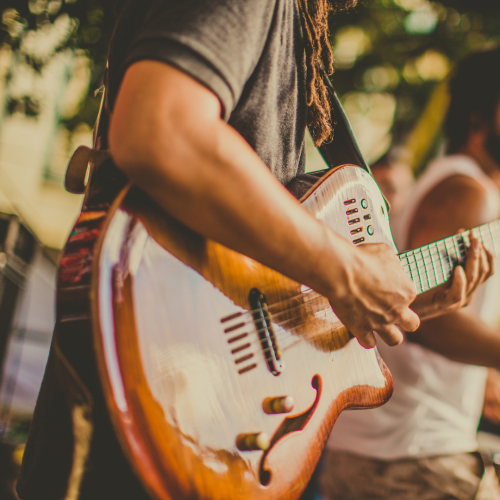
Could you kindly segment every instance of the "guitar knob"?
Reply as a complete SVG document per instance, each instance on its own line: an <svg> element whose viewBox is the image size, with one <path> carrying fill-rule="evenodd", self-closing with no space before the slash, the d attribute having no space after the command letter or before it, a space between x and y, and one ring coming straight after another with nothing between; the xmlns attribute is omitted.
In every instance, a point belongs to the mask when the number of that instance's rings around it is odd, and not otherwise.
<svg viewBox="0 0 500 500"><path fill-rule="evenodd" d="M294 399L290 396L284 396L280 397L268 398L264 399L262 406L265 413L268 414L276 414L287 413L291 412L294 406Z"/></svg>
<svg viewBox="0 0 500 500"><path fill-rule="evenodd" d="M265 433L251 433L249 434L241 434L237 436L236 440L236 444L237 448L241 451L249 451L260 450L264 451L268 449L270 445L270 441L269 436Z"/></svg>

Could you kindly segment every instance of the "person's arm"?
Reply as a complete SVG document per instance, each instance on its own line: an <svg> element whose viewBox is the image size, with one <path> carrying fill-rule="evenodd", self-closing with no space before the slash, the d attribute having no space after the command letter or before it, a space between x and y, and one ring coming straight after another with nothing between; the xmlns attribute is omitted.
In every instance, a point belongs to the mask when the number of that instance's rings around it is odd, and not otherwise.
<svg viewBox="0 0 500 500"><path fill-rule="evenodd" d="M404 274L398 260L386 244L372 244L355 247L308 213L277 180L245 140L230 126L220 118L221 110L219 100L211 91L186 74L166 64L152 61L141 61L130 66L123 79L114 107L109 129L109 144L114 161L130 178L170 214L197 232L251 257L301 283L307 284L328 298L336 314L365 347L372 347L376 342L373 331L377 331L388 344L398 344L403 338L397 325L406 330L414 330L419 324L418 316L407 307L415 297L414 285Z"/></svg>
<svg viewBox="0 0 500 500"><path fill-rule="evenodd" d="M487 279L494 273L494 256L484 248L482 244L475 238L470 235L471 245L467 251L467 257L463 266L457 266L454 270L452 278L447 282L434 289L419 295L411 305L411 308L419 315L421 319L427 319L456 311L470 303L478 286Z"/></svg>
<svg viewBox="0 0 500 500"><path fill-rule="evenodd" d="M486 383L483 410L483 415L488 420L496 424L500 424L500 372L496 369L489 368L488 375Z"/></svg>
<svg viewBox="0 0 500 500"><path fill-rule="evenodd" d="M456 233L460 228L476 226L488 222L487 197L485 190L477 181L465 176L454 176L442 182L431 191L423 201L415 215L410 232L410 248L418 247ZM465 308L450 313L422 321L421 325L416 332L406 334L408 340L420 344L453 360L465 363L500 368L500 330L485 324L471 309ZM491 254L482 253L480 266L469 273L480 274L480 282L492 272ZM481 248L476 239L474 251L478 252ZM486 262L489 257L490 263Z"/></svg>
<svg viewBox="0 0 500 500"><path fill-rule="evenodd" d="M430 320L422 321L421 327L415 332L406 335L409 340L424 346L454 361L469 364L500 369L500 332L497 328L484 323L477 314L467 308L464 308L453 313L437 317Z"/></svg>

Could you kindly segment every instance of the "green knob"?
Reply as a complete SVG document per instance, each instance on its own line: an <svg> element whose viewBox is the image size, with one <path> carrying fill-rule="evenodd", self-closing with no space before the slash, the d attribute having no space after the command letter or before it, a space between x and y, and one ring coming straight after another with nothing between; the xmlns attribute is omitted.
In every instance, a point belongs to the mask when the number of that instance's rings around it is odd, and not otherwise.
<svg viewBox="0 0 500 500"><path fill-rule="evenodd" d="M363 209L367 209L368 207L368 203L366 199L362 199L361 202L361 206Z"/></svg>
<svg viewBox="0 0 500 500"><path fill-rule="evenodd" d="M367 232L370 236L374 234L374 230L373 226L369 225L367 228Z"/></svg>

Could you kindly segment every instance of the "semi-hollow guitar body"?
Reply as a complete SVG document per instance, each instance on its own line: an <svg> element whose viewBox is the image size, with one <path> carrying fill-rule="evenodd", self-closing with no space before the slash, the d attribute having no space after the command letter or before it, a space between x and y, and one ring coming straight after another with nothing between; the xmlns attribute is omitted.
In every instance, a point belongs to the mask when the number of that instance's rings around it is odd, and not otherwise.
<svg viewBox="0 0 500 500"><path fill-rule="evenodd" d="M65 283L75 282L92 260L91 305L95 344L104 392L117 435L136 472L151 495L162 500L265 500L297 499L307 484L338 415L345 409L374 408L389 400L393 387L392 377L375 349L363 349L338 320L324 296L262 265L215 242L203 238L162 212L138 188L126 187L105 217L101 212L82 213L64 257L60 273L60 293L63 297ZM394 248L385 201L370 173L352 165L344 165L329 172L301 200L305 208L353 244L385 242ZM92 259L74 245L99 237Z"/></svg>

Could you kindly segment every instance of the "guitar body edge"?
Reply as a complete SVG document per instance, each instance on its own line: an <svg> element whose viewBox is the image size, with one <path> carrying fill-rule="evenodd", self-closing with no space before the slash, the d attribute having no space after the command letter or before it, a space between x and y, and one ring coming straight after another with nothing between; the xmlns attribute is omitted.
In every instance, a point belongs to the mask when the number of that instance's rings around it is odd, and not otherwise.
<svg viewBox="0 0 500 500"><path fill-rule="evenodd" d="M378 407L392 395L392 377L375 349L365 351L336 318L325 298L273 271L216 243L200 237L163 213L135 188L126 187L113 205L102 228L92 268L91 303L95 345L106 399L117 434L132 464L149 493L160 500L186 499L297 499L309 480L339 413L346 409ZM302 200L304 206L336 231L357 244L372 241L393 244L383 198L370 175L355 166L342 166L325 176ZM273 336L280 359L269 360L269 346L261 339L265 324L256 321L249 291L257 289L265 299ZM239 438L254 434L266 434L271 442L268 451L240 449ZM287 413L267 413L263 407L265 399L292 396L294 409Z"/></svg>

